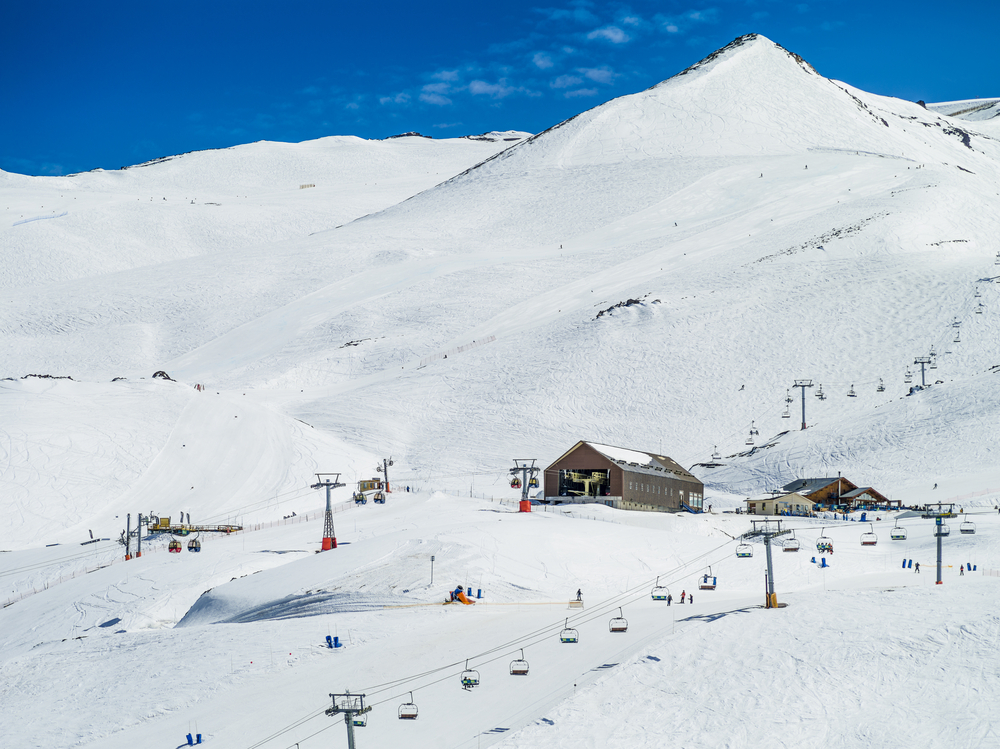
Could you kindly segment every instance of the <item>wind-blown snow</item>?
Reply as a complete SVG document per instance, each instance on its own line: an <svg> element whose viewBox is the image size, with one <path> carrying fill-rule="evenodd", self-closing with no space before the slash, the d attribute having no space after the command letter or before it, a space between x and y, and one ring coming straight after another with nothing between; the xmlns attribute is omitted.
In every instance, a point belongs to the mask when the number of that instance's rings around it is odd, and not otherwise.
<svg viewBox="0 0 1000 749"><path fill-rule="evenodd" d="M881 98L828 79L766 38L750 35L647 91L616 99L525 140L331 139L190 154L122 171L43 179L0 173L7 222L0 230L0 341L5 353L0 390L0 578L8 605L0 611L0 731L23 746L153 746L199 730L216 746L288 747L327 744L344 725L322 715L331 691L365 691L376 706L359 744L428 747L799 746L821 739L841 747L995 744L990 704L996 623L991 611L1000 502L1000 317L1000 139L992 124L956 108ZM980 530L946 540L945 585L933 586L931 521L903 517L911 539L889 543L892 516L876 521L878 547L860 547L858 522L792 520L804 551L774 554L781 611L762 611L763 550L736 560L731 539L749 528L747 518L718 511L797 478L840 474L910 505L957 498ZM517 515L507 480L512 457L548 464L580 440L670 456L705 481L716 514L661 516L590 506ZM114 539L138 512L244 525L249 532L205 539L202 553L167 554L163 538L126 564L113 540L79 547L90 536ZM313 474L336 470L346 486L333 492L339 549L318 555L323 497ZM351 489L392 455L388 504L353 507ZM648 597L658 575L677 597L711 567L721 586L669 610ZM486 592L473 608L433 606L458 582ZM838 549L825 571L809 561L824 524ZM466 694L457 683L467 657L483 674L482 686ZM394 717L411 690L422 714L414 724ZM523 680L506 672L522 646L533 670ZM557 642L567 616L580 625L579 644ZM607 630L620 605L631 626L624 636ZM809 378L804 431L795 380ZM924 390L914 359L935 353ZM342 652L321 647L327 633L348 643ZM582 587L584 612L565 606Z"/></svg>

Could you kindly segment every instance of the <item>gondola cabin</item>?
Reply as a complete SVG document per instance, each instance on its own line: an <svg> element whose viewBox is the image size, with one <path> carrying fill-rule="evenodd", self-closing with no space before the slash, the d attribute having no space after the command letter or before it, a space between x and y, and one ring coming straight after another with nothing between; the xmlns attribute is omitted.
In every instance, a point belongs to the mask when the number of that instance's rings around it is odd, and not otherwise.
<svg viewBox="0 0 1000 749"><path fill-rule="evenodd" d="M180 542L176 540L170 540L168 547L168 551L171 553L181 553L182 549L182 546Z"/></svg>
<svg viewBox="0 0 1000 749"><path fill-rule="evenodd" d="M377 491L373 496L373 501L377 504L385 504L385 494L381 491Z"/></svg>
<svg viewBox="0 0 1000 749"><path fill-rule="evenodd" d="M520 479L515 477L511 480L510 485L512 489L518 489L522 488L522 483Z"/></svg>
<svg viewBox="0 0 1000 749"><path fill-rule="evenodd" d="M367 500L366 495L359 491L354 493L353 498L356 505L362 505L366 504Z"/></svg>
<svg viewBox="0 0 1000 749"><path fill-rule="evenodd" d="M531 477L529 480L529 488L538 488L539 486L539 480L535 477Z"/></svg>
<svg viewBox="0 0 1000 749"><path fill-rule="evenodd" d="M188 550L192 552L201 552L201 541L197 539L191 539L188 544Z"/></svg>

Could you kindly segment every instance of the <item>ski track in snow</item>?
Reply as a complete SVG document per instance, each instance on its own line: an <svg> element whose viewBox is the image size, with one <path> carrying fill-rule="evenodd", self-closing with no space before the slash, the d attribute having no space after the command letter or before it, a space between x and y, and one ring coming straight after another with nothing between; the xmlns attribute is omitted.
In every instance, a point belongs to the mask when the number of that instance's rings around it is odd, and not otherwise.
<svg viewBox="0 0 1000 749"><path fill-rule="evenodd" d="M999 567L1000 258L997 254L1000 139L990 100L919 106L830 81L764 38L744 39L654 88L609 102L506 150L512 141L326 138L302 144L263 143L183 156L124 170L45 179L0 173L6 220L0 228L0 335L7 365L0 383L0 593L14 602L0 611L0 732L16 746L177 746L190 731L221 747L309 747L341 740L341 719L322 716L330 691L365 692L374 708L358 742L429 749L605 747L1000 746L990 697L998 692L993 653L1000 623L992 612ZM859 546L867 525L824 518L790 520L803 551L774 556L781 610L762 610L763 549L736 560L731 539L750 525L732 509L797 477L839 474L908 503L959 500L978 532L945 540L944 586L936 586L930 521L901 516L910 538L888 541L895 515L876 519L877 547ZM671 455L687 468L720 451L716 467L695 466L715 512L698 516L628 513L594 505L512 512L520 493L506 486L511 457L531 455L544 467L580 439ZM166 538L144 540L143 557L122 564L115 539L137 512L245 525L245 534L201 536L202 552L166 553ZM322 527L315 473L336 471L346 486L333 492L338 550L317 555ZM350 504L351 489L391 454L393 490L385 506ZM695 604L666 607L648 596L657 577L674 593L695 592ZM474 607L439 605L458 582L486 594ZM837 550L824 570L810 560L819 535L832 536ZM458 686L467 659L483 676L475 690ZM924 391L914 357L937 353ZM694 591L707 568L721 580L718 591ZM809 377L804 431L800 401L792 381ZM579 644L558 642L565 623L580 629ZM395 718L412 693L420 719ZM508 675L523 647L530 675ZM608 632L621 607L629 632ZM326 635L340 637L344 649L325 649ZM578 587L586 608L566 608Z"/></svg>

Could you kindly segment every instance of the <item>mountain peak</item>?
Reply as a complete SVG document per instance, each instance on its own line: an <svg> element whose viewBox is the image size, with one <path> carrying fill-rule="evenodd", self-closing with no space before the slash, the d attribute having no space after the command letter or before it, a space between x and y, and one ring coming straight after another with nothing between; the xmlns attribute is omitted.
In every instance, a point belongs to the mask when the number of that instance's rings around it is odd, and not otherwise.
<svg viewBox="0 0 1000 749"><path fill-rule="evenodd" d="M817 71L799 55L788 50L764 36L756 33L750 33L738 37L728 44L714 52L667 80L673 80L696 72L707 71L715 67L719 62L745 54L752 50L766 53L771 52L785 55L794 61L806 71L813 74L818 75ZM659 86L668 81L663 81Z"/></svg>

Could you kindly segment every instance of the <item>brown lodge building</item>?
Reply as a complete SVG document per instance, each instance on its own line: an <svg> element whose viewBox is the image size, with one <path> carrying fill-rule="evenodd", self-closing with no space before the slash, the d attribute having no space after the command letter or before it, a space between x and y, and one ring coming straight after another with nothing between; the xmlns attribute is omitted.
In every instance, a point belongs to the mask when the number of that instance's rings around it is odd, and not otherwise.
<svg viewBox="0 0 1000 749"><path fill-rule="evenodd" d="M702 511L704 488L702 482L669 457L590 442L580 441L544 470L544 498L550 502L597 502L620 509L661 512Z"/></svg>

